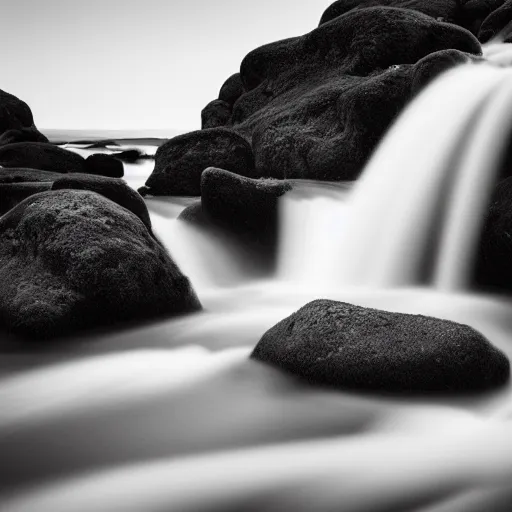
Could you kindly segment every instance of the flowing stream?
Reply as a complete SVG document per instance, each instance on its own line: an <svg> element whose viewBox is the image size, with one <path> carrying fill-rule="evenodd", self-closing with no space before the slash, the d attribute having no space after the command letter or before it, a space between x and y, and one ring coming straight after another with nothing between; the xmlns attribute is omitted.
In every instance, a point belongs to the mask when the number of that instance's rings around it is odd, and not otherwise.
<svg viewBox="0 0 512 512"><path fill-rule="evenodd" d="M410 398L329 391L306 386L279 371L247 358L265 330L313 298L331 298L386 310L426 314L471 324L512 358L512 302L506 298L474 293L468 285L482 219L512 127L512 70L481 64L464 66L439 78L406 109L378 148L356 185L299 183L281 200L278 270L266 279L249 278L247 257L228 241L175 220L190 199L148 199L154 230L193 283L204 306L203 313L118 331L69 340L69 347L29 354L15 352L3 354L0 363L0 453L8 473L0 479L0 511L6 512L255 510L380 511L454 511L509 510L512 497L512 386L478 397ZM128 183L138 187L150 171L150 164L126 166ZM511 63L509 47L496 44L486 48L487 56L498 64Z"/></svg>

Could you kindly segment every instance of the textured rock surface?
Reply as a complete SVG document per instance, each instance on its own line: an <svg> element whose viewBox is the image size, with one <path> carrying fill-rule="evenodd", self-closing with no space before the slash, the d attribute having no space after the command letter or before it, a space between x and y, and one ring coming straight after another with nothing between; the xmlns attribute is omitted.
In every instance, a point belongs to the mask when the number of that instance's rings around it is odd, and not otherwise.
<svg viewBox="0 0 512 512"><path fill-rule="evenodd" d="M337 17L355 9L361 9L380 6L400 8L412 10L428 15L436 19L452 23L459 23L463 17L463 11L459 1L455 0L338 0L329 6L324 12L321 18L320 24L326 23Z"/></svg>
<svg viewBox="0 0 512 512"><path fill-rule="evenodd" d="M236 101L243 93L243 85L241 80L240 73L235 73L228 78L224 83L221 88L219 94L218 99L224 101L232 106Z"/></svg>
<svg viewBox="0 0 512 512"><path fill-rule="evenodd" d="M104 176L114 178L120 178L124 176L124 167L122 162L110 155L98 153L88 156L85 160L85 172L90 174Z"/></svg>
<svg viewBox="0 0 512 512"><path fill-rule="evenodd" d="M56 172L84 172L85 169L84 160L80 155L51 144L32 142L21 142L0 147L0 165L4 167L23 167Z"/></svg>
<svg viewBox="0 0 512 512"><path fill-rule="evenodd" d="M0 325L6 330L32 338L43 338L56 336L80 329L197 310L200 304L188 281L161 246L152 236L137 216L95 192L73 190L59 190L33 195L0 218Z"/></svg>
<svg viewBox="0 0 512 512"><path fill-rule="evenodd" d="M147 189L146 193L157 195L199 195L201 175L206 168L211 166L218 167L234 172L243 176L254 176L254 160L250 144L243 138L235 132L222 128L206 129L178 136L159 147L155 156L155 169L146 182Z"/></svg>
<svg viewBox="0 0 512 512"><path fill-rule="evenodd" d="M330 180L354 179L358 176L375 145L410 97L415 62L432 53L447 48L475 54L481 53L479 43L469 32L452 24L442 23L429 16L404 9L386 8L369 8L350 11L304 36L269 44L247 54L241 65L241 76L246 92L235 104L232 117L234 128L247 136L251 135L257 170L260 176Z"/></svg>
<svg viewBox="0 0 512 512"><path fill-rule="evenodd" d="M311 382L341 388L399 392L437 392L441 393L486 390L502 385L509 379L509 362L505 355L491 344L484 336L469 326L430 317L386 312L329 300L317 300L309 303L267 331L254 349L252 357L282 368Z"/></svg>
<svg viewBox="0 0 512 512"><path fill-rule="evenodd" d="M84 174L73 174L62 177L54 182L52 188L54 190L69 189L82 190L86 190L98 193L130 211L139 217L148 229L151 230L151 220L145 203L141 196L122 180L114 178Z"/></svg>
<svg viewBox="0 0 512 512"><path fill-rule="evenodd" d="M231 106L225 101L216 99L209 103L201 112L201 117L202 129L213 128L224 126L228 124L231 118Z"/></svg>

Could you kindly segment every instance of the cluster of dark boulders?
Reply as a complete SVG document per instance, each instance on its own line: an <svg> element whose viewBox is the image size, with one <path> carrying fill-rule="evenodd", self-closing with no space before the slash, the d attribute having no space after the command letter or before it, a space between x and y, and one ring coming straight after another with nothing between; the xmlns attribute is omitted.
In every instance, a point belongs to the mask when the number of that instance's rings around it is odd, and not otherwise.
<svg viewBox="0 0 512 512"><path fill-rule="evenodd" d="M86 158L51 143L35 127L30 109L25 103L13 96L0 91L0 331L24 339L55 338L85 329L154 318L199 310L201 305L188 279L181 272L152 231L150 217L143 198L121 179L124 173L122 161L106 154L95 154Z"/></svg>
<svg viewBox="0 0 512 512"><path fill-rule="evenodd" d="M507 357L481 334L469 326L431 317L387 312L329 300L316 300L309 303L267 331L256 346L251 357L282 369L312 383L342 389L352 389L383 392L430 393L458 393L484 391L503 385L509 380L510 366Z"/></svg>
<svg viewBox="0 0 512 512"><path fill-rule="evenodd" d="M336 181L356 179L385 131L408 102L438 74L462 63L482 60L480 42L488 40L507 27L511 20L511 0L337 0L325 11L318 27L307 34L265 45L249 53L241 62L240 71L227 79L219 93L201 112L202 132L192 132L169 140L156 155L155 171L146 184L145 193L156 195L186 195L199 193L201 172L208 167L223 167L234 173L253 178L306 179ZM248 153L252 154L253 167L249 173L245 165L230 163L229 168L221 162L229 160L232 147L218 142L218 129L244 140ZM193 165L188 160L191 153L195 155Z"/></svg>

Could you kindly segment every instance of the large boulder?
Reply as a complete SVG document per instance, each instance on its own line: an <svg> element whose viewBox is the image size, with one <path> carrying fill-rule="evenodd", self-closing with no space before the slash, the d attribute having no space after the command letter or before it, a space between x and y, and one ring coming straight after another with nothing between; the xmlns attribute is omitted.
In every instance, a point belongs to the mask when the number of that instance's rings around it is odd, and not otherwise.
<svg viewBox="0 0 512 512"><path fill-rule="evenodd" d="M17 97L4 91L0 90L0 135L10 129L16 129L29 128L34 126L34 121L32 113L28 105Z"/></svg>
<svg viewBox="0 0 512 512"><path fill-rule="evenodd" d="M392 7L413 10L430 16L436 19L452 23L457 23L463 19L463 9L460 1L456 0L337 0L326 9L323 14L320 21L320 25L327 23L336 18L353 10L374 7Z"/></svg>
<svg viewBox="0 0 512 512"><path fill-rule="evenodd" d="M224 126L228 124L231 118L231 105L224 101L216 99L210 102L201 112L201 125L202 129L214 128Z"/></svg>
<svg viewBox="0 0 512 512"><path fill-rule="evenodd" d="M54 182L52 186L52 190L72 189L77 190L86 190L98 193L130 211L136 215L145 225L148 230L151 230L151 222L148 210L144 201L140 195L130 187L123 180L96 175L78 174L71 174L61 177Z"/></svg>
<svg viewBox="0 0 512 512"><path fill-rule="evenodd" d="M192 196L200 194L200 182L202 172L209 167L219 167L241 175L251 177L255 176L254 160L250 144L240 135L223 127L204 130L196 131L175 137L159 147L155 155L155 167L153 172L146 182L145 193L155 195L187 195Z"/></svg>
<svg viewBox="0 0 512 512"><path fill-rule="evenodd" d="M351 10L305 35L269 44L250 52L241 64L241 78L246 92L235 103L232 116L232 129L251 139L258 175L279 178L302 178L337 181L355 179L383 134L409 100L416 63L429 54L446 49L453 49L472 54L481 54L481 48L476 38L463 28L440 22L429 16L409 10L382 7Z"/></svg>
<svg viewBox="0 0 512 512"><path fill-rule="evenodd" d="M112 178L120 178L124 176L124 168L123 164L119 159L107 154L98 153L88 156L85 160L85 172L90 174L104 176Z"/></svg>
<svg viewBox="0 0 512 512"><path fill-rule="evenodd" d="M47 143L29 142L20 142L0 147L0 165L4 167L23 167L43 170L63 173L68 172L85 172L85 161L82 156L52 144Z"/></svg>
<svg viewBox="0 0 512 512"><path fill-rule="evenodd" d="M0 326L5 330L27 338L49 338L66 334L82 329L199 310L200 304L187 279L137 216L97 193L83 190L56 190L33 195L0 218Z"/></svg>
<svg viewBox="0 0 512 512"><path fill-rule="evenodd" d="M0 146L21 142L36 142L49 143L48 138L41 133L34 127L28 128L11 129L6 131L0 136Z"/></svg>
<svg viewBox="0 0 512 512"><path fill-rule="evenodd" d="M252 353L252 357L283 369L309 382L344 389L418 393L429 392L448 393L488 390L504 384L509 380L510 366L507 357L481 334L469 326L426 316L394 313L328 300L314 300L280 322L265 333Z"/></svg>

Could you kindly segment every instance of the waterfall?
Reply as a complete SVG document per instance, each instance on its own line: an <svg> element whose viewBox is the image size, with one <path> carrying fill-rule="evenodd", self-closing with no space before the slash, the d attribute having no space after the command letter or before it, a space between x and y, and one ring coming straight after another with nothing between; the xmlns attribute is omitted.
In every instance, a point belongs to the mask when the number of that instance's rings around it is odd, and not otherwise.
<svg viewBox="0 0 512 512"><path fill-rule="evenodd" d="M389 131L371 158L348 200L337 198L316 198L305 208L302 200L292 193L285 195L281 205L281 276L292 280L341 287L351 286L390 287L432 285L446 289L460 289L466 284L484 212L506 142L503 133L511 132L512 71L482 64L472 64L447 72L419 95L405 110ZM300 258L292 266L287 262L293 254L301 254Z"/></svg>

